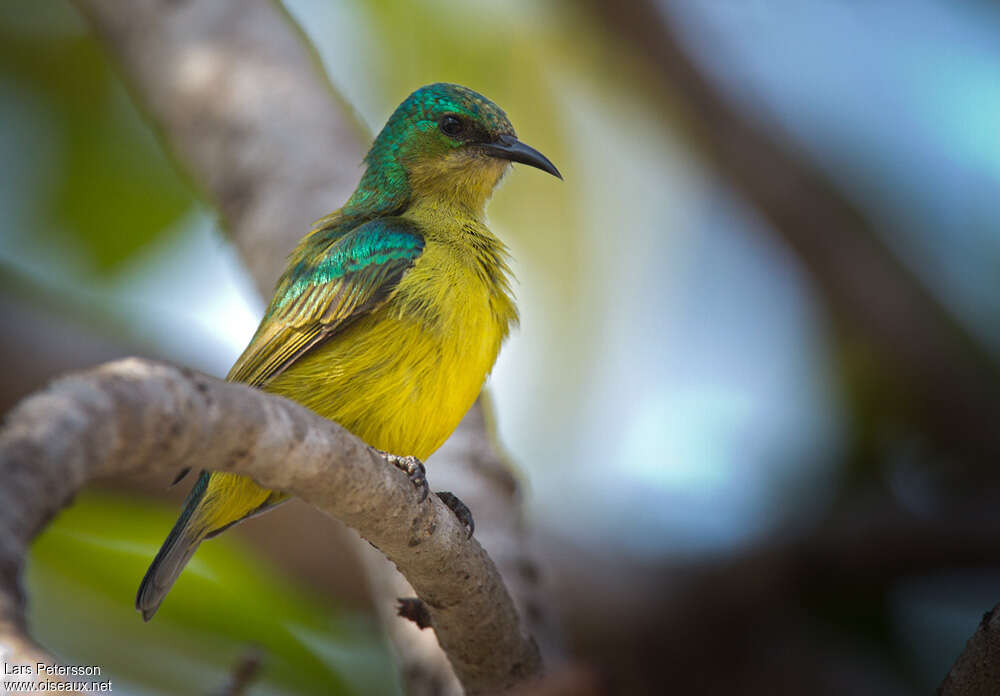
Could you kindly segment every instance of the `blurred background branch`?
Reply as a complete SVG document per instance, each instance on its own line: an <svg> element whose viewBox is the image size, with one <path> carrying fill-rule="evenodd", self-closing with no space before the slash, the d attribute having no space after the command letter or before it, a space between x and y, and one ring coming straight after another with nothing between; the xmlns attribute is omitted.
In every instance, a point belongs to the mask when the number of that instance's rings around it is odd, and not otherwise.
<svg viewBox="0 0 1000 696"><path fill-rule="evenodd" d="M842 511L811 530L788 530L757 547L722 558L680 559L664 563L634 564L622 558L613 561L595 559L585 547L564 549L553 598L558 612L567 617L567 634L573 637L568 650L610 684L612 693L662 693L674 688L680 692L761 694L904 694L909 692L853 644L815 615L818 607L835 606L841 621L856 620L884 601L883 597L897 583L932 572L952 572L989 566L1000 550L1000 527L994 506L951 510L929 518L918 516L885 498ZM646 666L660 660L677 668L651 670ZM982 666L988 670L994 655L984 655Z"/></svg>
<svg viewBox="0 0 1000 696"><path fill-rule="evenodd" d="M265 0L246 2L171 2L167 0L141 0L124 7L111 0L75 0L77 6L113 58L144 109L170 146L169 151L218 209L229 234L248 267L262 295L269 298L291 248L310 229L313 222L346 201L358 181L364 149L362 129L331 88L315 55L278 4Z"/></svg>
<svg viewBox="0 0 1000 696"><path fill-rule="evenodd" d="M799 150L760 103L756 112L735 106L684 51L665 5L649 0L637 0L623 4L596 0L590 6L647 65L664 94L676 96L688 132L718 173L752 203L803 264L847 341L873 356L878 370L903 394L899 408L946 450L960 454L964 463L977 466L987 477L995 479L1000 446L1000 367L988 351L957 322L887 248L871 221Z"/></svg>
<svg viewBox="0 0 1000 696"><path fill-rule="evenodd" d="M233 668L231 679L213 696L245 696L253 683L260 670L264 656L256 651L250 651L237 661Z"/></svg>
<svg viewBox="0 0 1000 696"><path fill-rule="evenodd" d="M666 3L643 0L622 4L598 0L590 4L595 13L642 62L662 91L661 100L682 112L685 129L720 175L752 203L803 264L828 308L850 353L860 350L866 361L896 395L896 415L931 437L938 451L947 452L953 466L995 486L1000 447L1000 371L996 357L952 316L889 250L875 226L793 142L762 105L737 107L686 52ZM846 515L827 521L833 536L807 537L800 551L752 557L754 568L720 566L716 584L699 575L690 593L674 588L678 605L719 609L733 578L753 578L755 584L776 577L786 581L805 571L802 588L857 586L874 593L899 577L951 567L954 562L975 565L994 562L1000 548L995 515L973 514L965 504L925 520L886 516L893 503L887 499L880 502L878 515ZM1000 651L990 650L989 614L942 688L951 693L993 693L1000 687ZM693 610L690 630L679 627L675 616L667 621L673 635L712 634L705 611ZM752 593L745 625L754 625L766 603ZM737 681L707 689L709 693L747 692L749 682ZM799 593L784 586L774 594L780 605ZM735 617L730 607L720 611L727 624ZM778 693L764 682L759 693ZM679 646L664 652L677 655Z"/></svg>

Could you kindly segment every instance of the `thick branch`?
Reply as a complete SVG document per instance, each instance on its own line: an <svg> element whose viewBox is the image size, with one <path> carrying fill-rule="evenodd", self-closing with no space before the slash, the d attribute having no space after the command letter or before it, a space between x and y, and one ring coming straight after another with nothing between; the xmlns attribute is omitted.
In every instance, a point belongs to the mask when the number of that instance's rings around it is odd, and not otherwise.
<svg viewBox="0 0 1000 696"><path fill-rule="evenodd" d="M476 537L497 565L529 631L539 639L546 658L559 658L559 642L541 609L550 605L538 597L542 589L538 579L535 549L523 522L519 484L509 465L499 453L489 434L487 408L481 397L440 451L431 457L428 464L429 476L436 488L453 491L472 509L476 524ZM382 601L376 607L394 645L406 645L407 653L402 656L404 679L410 696L449 696L461 692L453 676L442 670L426 669L435 662L435 653L439 653L432 631L421 630L415 623L397 618L396 604ZM362 555L377 586L376 595L384 597L410 597L414 591L398 573L386 572L387 562L381 554L367 547Z"/></svg>
<svg viewBox="0 0 1000 696"><path fill-rule="evenodd" d="M1000 604L984 615L976 632L970 639L937 692L939 696L995 696L1000 690Z"/></svg>
<svg viewBox="0 0 1000 696"><path fill-rule="evenodd" d="M353 527L397 565L429 608L438 639L468 694L499 693L540 671L536 645L523 631L513 604L492 561L435 495L418 505L416 492L404 475L344 429L285 399L158 363L129 358L62 379L21 403L9 416L0 436L0 476L5 484L0 493L0 626L16 635L0 637L5 642L23 639L23 599L17 581L29 541L88 480L98 477L193 467L241 472L269 488L287 491Z"/></svg>

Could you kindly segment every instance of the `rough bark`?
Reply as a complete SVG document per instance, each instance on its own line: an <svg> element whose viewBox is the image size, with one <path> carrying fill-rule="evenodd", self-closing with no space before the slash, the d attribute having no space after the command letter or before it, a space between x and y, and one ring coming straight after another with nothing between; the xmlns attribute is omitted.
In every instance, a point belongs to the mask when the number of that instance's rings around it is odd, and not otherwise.
<svg viewBox="0 0 1000 696"><path fill-rule="evenodd" d="M442 449L431 458L428 466L429 476L436 487L452 491L470 507L475 517L476 537L496 563L529 631L543 640L553 641L549 628L540 621L542 607L548 605L536 597L540 591L530 539L522 519L518 481L490 437L486 406L480 398ZM412 621L397 618L395 604L383 601L376 606L394 645L407 645L407 653L402 656L404 680L408 687L409 696L440 696L460 693L460 687L452 675L442 670L427 670L427 664L433 664L438 650L432 631L419 629ZM364 549L363 559L376 585L375 596L406 598L416 594L405 578L386 567L386 558L373 549ZM559 650L543 642L547 657L558 654Z"/></svg>
<svg viewBox="0 0 1000 696"><path fill-rule="evenodd" d="M969 640L964 650L954 664L937 692L941 696L994 696L1000 692L1000 604L984 615L976 632Z"/></svg>
<svg viewBox="0 0 1000 696"><path fill-rule="evenodd" d="M128 358L58 380L47 389L26 399L8 415L0 437L0 530L0 629L0 642L16 646L16 657L30 657L37 648L24 634L24 597L17 582L30 539L91 479L147 471L173 471L187 466L244 473L266 487L289 492L354 528L398 567L428 607L439 641L467 694L502 693L541 671L536 643L523 630L516 610L491 559L435 495L418 504L418 494L407 478L368 446L336 424L282 398L159 363Z"/></svg>

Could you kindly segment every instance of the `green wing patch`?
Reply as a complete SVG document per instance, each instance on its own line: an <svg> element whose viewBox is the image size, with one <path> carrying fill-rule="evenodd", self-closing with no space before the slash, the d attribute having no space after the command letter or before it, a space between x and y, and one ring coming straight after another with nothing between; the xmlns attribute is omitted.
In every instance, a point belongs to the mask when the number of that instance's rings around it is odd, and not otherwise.
<svg viewBox="0 0 1000 696"><path fill-rule="evenodd" d="M279 282L271 304L250 344L230 371L227 379L262 387L309 350L332 336L358 318L378 308L389 298L403 276L423 250L425 241L415 225L400 217L377 219L364 224L335 241L324 250L311 250L306 246L291 263Z"/></svg>

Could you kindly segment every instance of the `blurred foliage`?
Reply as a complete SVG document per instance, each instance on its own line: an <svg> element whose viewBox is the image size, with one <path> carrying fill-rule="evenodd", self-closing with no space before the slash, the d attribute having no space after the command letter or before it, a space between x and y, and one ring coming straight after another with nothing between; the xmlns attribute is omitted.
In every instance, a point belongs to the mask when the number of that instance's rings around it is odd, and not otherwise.
<svg viewBox="0 0 1000 696"><path fill-rule="evenodd" d="M98 274L110 272L151 242L163 236L193 204L194 195L169 162L114 73L97 40L85 32L71 8L64 3L8 0L0 14L0 82L7 82L26 99L42 107L47 118L46 137L52 140L54 175L45 182L50 189L34 212L38 221L7 233L33 235L36 243L73 252L83 264Z"/></svg>
<svg viewBox="0 0 1000 696"><path fill-rule="evenodd" d="M204 543L151 623L143 623L133 604L137 584L176 517L176 509L152 501L126 500L109 494L86 493L56 519L33 544L25 577L29 598L45 598L29 602L29 625L34 636L55 652L78 664L100 665L110 679L136 693L208 694L221 688L240 659L255 649L262 655L262 669L250 694L393 694L399 691L390 659L372 619L339 611L272 570L267 562L239 544L232 535Z"/></svg>

